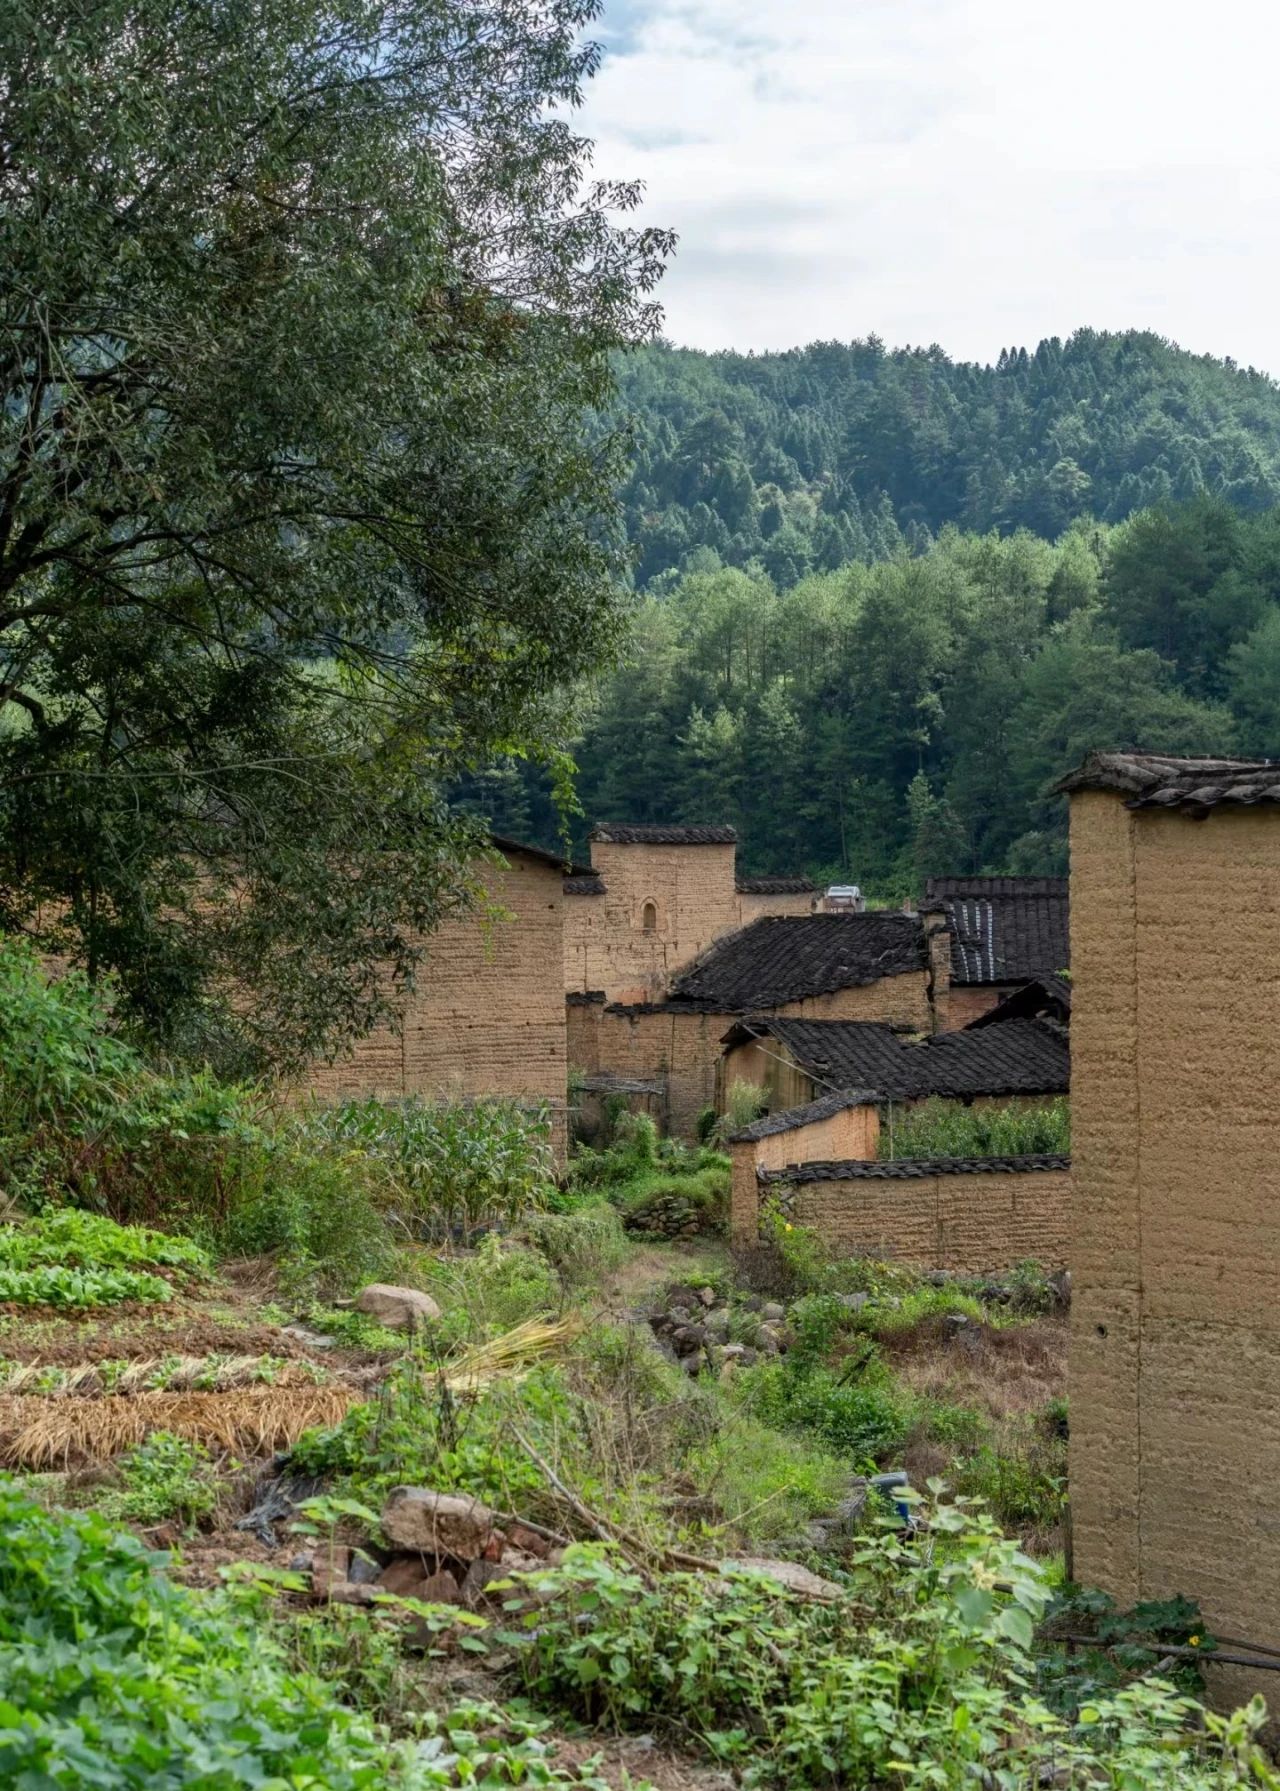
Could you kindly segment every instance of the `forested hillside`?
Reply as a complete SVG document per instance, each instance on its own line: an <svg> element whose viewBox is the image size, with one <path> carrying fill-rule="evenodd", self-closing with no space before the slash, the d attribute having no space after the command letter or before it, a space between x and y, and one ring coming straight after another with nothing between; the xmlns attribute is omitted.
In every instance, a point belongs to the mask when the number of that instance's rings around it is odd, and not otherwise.
<svg viewBox="0 0 1280 1791"><path fill-rule="evenodd" d="M1081 332L1001 354L994 367L952 362L940 349L888 351L877 339L757 356L648 347L620 362L620 407L635 431L633 470L623 493L639 584L688 565L690 553L710 548L728 565L760 564L780 587L855 559L884 557L905 542L918 552L944 524L975 530L1026 528L1052 540L1078 515L1119 522L1138 509L1210 492L1245 510L1265 509L1280 493L1280 388L1268 377L1213 358L1193 356L1148 333Z"/></svg>
<svg viewBox="0 0 1280 1791"><path fill-rule="evenodd" d="M667 578L641 601L626 665L591 693L577 754L584 819L731 821L740 829L742 867L758 875L804 869L821 878L852 877L886 900L914 890L924 874L982 869L1040 872L1065 868L1065 803L1047 794L1053 781L1093 747L1135 746L1184 752L1280 753L1280 511L1244 516L1222 500L1205 498L1114 525L1078 521L1054 544L1022 531L1006 536L945 530L922 552L810 574L783 590L760 568L714 567ZM505 766L473 793L507 830L555 837L556 821L544 787Z"/></svg>

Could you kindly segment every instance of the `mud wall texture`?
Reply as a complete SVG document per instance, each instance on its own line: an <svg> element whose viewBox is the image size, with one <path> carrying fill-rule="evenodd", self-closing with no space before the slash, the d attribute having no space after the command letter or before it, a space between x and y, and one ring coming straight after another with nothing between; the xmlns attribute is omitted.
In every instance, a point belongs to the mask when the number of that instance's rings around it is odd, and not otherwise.
<svg viewBox="0 0 1280 1791"><path fill-rule="evenodd" d="M853 1107L808 1125L755 1140L738 1140L730 1145L732 1172L730 1229L732 1237L749 1242L758 1232L760 1191L756 1171L781 1169L790 1164L820 1161L875 1158L879 1134L879 1113L874 1105Z"/></svg>
<svg viewBox="0 0 1280 1791"><path fill-rule="evenodd" d="M1122 1604L1181 1592L1201 1602L1209 1629L1280 1646L1280 1533L1275 1490L1280 1480L1280 1107L1275 1100L1275 1017L1280 989L1280 815L1265 809L1216 807L1202 820L1159 810L1127 810L1118 795L1086 790L1071 799L1073 1211L1070 1477L1076 1578L1110 1591ZM1223 1696L1252 1689L1238 1673Z"/></svg>
<svg viewBox="0 0 1280 1791"><path fill-rule="evenodd" d="M1000 986L986 984L962 985L950 983L947 996L945 1018L939 1026L939 1030L960 1030L992 1009L1020 984Z"/></svg>
<svg viewBox="0 0 1280 1791"><path fill-rule="evenodd" d="M572 894L565 898L563 989L570 991L603 991L610 1001L644 1002L662 998L671 977L713 942L739 925L739 898L734 881L735 845L626 844L592 841L592 865L606 885L604 894Z"/></svg>
<svg viewBox="0 0 1280 1791"><path fill-rule="evenodd" d="M650 1011L626 1011L620 1003L619 1008L606 1006L600 1015L595 1065L589 1066L571 1057L572 1066L667 1083L667 1128L676 1138L693 1139L700 1111L722 1101L722 1039L739 1016L731 1013L707 1014L657 1006ZM885 1020L924 1031L928 1029L928 979L924 970L882 979L877 983L778 1006L771 1011L780 1018ZM795 1081L796 1095L784 1097L787 1105L803 1104L826 1089L812 1090L807 1078ZM575 1021L575 1049L588 1050L588 1020Z"/></svg>
<svg viewBox="0 0 1280 1791"><path fill-rule="evenodd" d="M514 853L506 866L478 865L477 872L490 896L510 917L488 920L471 914L446 921L433 936L414 992L403 999L397 1025L378 1028L333 1064L317 1065L305 1084L308 1092L324 1100L369 1096L447 1099L493 1096L552 1104L562 1144L567 1090L566 1013L562 975L561 871L539 859Z"/></svg>
<svg viewBox="0 0 1280 1791"><path fill-rule="evenodd" d="M837 1177L797 1181L788 1188L777 1182L760 1187L753 1207L744 1178L741 1190L735 1177L731 1220L736 1241L755 1237L761 1193L776 1192L791 1222L813 1228L839 1252L900 1261L922 1268L977 1273L1002 1270L1032 1259L1051 1270L1065 1265L1069 1228L1069 1172L1066 1168L928 1175Z"/></svg>
<svg viewBox="0 0 1280 1791"><path fill-rule="evenodd" d="M820 899L816 892L765 892L737 891L738 927L744 927L761 918L779 916L805 916L815 911L814 904Z"/></svg>

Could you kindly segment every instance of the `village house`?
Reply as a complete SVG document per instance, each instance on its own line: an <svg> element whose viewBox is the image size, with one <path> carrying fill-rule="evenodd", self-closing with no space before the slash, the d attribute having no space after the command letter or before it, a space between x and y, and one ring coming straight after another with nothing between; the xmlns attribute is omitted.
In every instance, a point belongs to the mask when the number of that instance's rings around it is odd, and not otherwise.
<svg viewBox="0 0 1280 1791"><path fill-rule="evenodd" d="M558 1161L563 1161L567 1150L567 1037L563 982L563 859L537 848L495 837L499 860L485 859L473 867L497 913L492 917L470 912L447 919L433 935L414 989L403 997L395 1024L376 1028L334 1063L317 1065L308 1079L307 1092L321 1099L422 1097L425 1101L503 1097L550 1113Z"/></svg>
<svg viewBox="0 0 1280 1791"><path fill-rule="evenodd" d="M675 1136L694 1137L699 1115L716 1101L722 1038L736 1019L759 1013L814 1019L863 1018L922 1033L931 1030L933 969L939 950L920 917L893 912L817 914L763 918L719 940L673 980L665 997L641 1002L610 1002L591 994L569 997L571 1066L589 1076L605 1073L665 1085L665 1125Z"/></svg>
<svg viewBox="0 0 1280 1791"><path fill-rule="evenodd" d="M1076 1578L1109 1591L1122 1606L1181 1593L1201 1603L1209 1630L1276 1648L1280 1587L1280 1142L1274 1001L1280 978L1280 763L1101 754L1070 778L1074 1021L1072 1310L1070 1483ZM1233 1699L1253 1687L1221 1668L1215 1689Z"/></svg>
<svg viewBox="0 0 1280 1791"><path fill-rule="evenodd" d="M919 909L934 925L947 927L950 939L950 975L946 999L937 1003L940 1028L961 1029L1032 979L1058 976L1069 967L1068 889L1065 877L937 877L928 881Z"/></svg>
<svg viewBox="0 0 1280 1791"><path fill-rule="evenodd" d="M590 834L590 866L573 866L565 878L564 960L566 993L575 998L591 994L607 1001L641 1002L663 998L673 977L721 937L763 916L808 914L819 896L810 880L798 877L743 879L736 876L736 833L730 826L617 824L599 824Z"/></svg>

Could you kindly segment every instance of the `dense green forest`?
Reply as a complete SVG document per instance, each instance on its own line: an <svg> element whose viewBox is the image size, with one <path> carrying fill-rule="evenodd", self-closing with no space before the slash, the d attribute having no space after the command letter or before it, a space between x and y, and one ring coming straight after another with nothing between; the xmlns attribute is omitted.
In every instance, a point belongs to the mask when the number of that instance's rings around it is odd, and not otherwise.
<svg viewBox="0 0 1280 1791"><path fill-rule="evenodd" d="M1111 525L1077 521L1053 544L1024 531L979 535L946 528L925 551L811 574L783 591L764 572L713 565L667 580L640 601L626 663L590 695L577 755L583 818L729 820L740 828L742 866L758 874L804 869L821 878L854 877L884 900L907 893L924 874L970 870L1053 871L1065 868L1065 804L1047 791L1091 747L1138 745L1157 750L1280 753L1280 511L1245 516L1220 499L1204 498ZM473 791L506 830L555 838L556 821L544 787L506 765Z"/></svg>
<svg viewBox="0 0 1280 1791"><path fill-rule="evenodd" d="M1079 515L1116 523L1143 507L1191 499L1207 491L1246 511L1267 508L1280 494L1280 388L1268 377L1225 361L1189 355L1149 333L1083 332L1002 353L993 367L950 361L940 349L887 351L878 340L815 344L788 353L754 356L647 347L619 362L621 408L634 433L632 471L622 493L639 584L687 566L699 549L710 549L729 565L760 564L781 588L854 559L887 557L904 543L918 553L945 524L982 532L1022 527L1053 540Z"/></svg>
<svg viewBox="0 0 1280 1791"><path fill-rule="evenodd" d="M925 872L1060 870L1065 864L1065 804L1048 793L1053 781L1093 747L1280 753L1280 388L1264 374L1185 353L1151 334L1082 332L1002 354L993 368L954 363L938 350L889 352L875 339L752 357L646 346L619 361L619 405L632 433L632 468L622 492L639 596L631 645L621 670L583 695L576 844L594 819L730 820L739 827L744 870L857 879L883 900L911 891ZM560 826L546 779L508 762L468 786L467 797L510 831L554 841Z"/></svg>

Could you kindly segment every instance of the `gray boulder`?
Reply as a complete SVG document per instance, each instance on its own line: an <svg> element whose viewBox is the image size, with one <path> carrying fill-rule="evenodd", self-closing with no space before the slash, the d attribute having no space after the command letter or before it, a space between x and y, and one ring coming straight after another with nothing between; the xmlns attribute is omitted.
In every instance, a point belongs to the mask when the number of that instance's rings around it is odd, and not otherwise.
<svg viewBox="0 0 1280 1791"><path fill-rule="evenodd" d="M355 1300L355 1309L376 1319L390 1329L413 1329L441 1317L440 1308L430 1296L416 1289L386 1284L369 1284L360 1291Z"/></svg>

